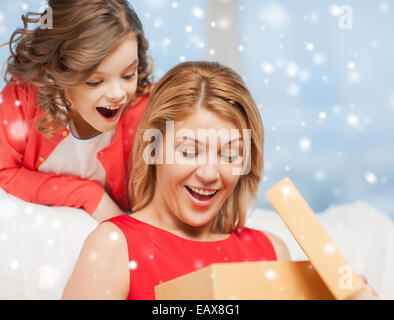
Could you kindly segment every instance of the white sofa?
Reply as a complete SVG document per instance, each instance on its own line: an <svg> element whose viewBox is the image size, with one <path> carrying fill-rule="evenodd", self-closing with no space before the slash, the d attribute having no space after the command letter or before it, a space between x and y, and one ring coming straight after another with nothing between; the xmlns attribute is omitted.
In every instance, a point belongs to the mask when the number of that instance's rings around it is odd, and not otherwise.
<svg viewBox="0 0 394 320"><path fill-rule="evenodd" d="M18 199L0 189L0 299L59 299L77 258L84 240L89 233L97 226L97 222L82 210L64 207L50 207L28 203ZM318 219L349 262L358 273L365 275L382 299L394 299L394 225L391 219L362 202L334 207L318 214ZM293 260L302 260L307 259L278 215L272 210L253 209L248 216L247 226L271 232L281 237L288 246Z"/></svg>

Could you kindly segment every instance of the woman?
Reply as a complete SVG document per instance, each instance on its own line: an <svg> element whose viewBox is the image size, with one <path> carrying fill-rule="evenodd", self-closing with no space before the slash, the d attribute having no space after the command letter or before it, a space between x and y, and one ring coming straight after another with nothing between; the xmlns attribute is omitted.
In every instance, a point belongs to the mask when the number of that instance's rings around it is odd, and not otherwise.
<svg viewBox="0 0 394 320"><path fill-rule="evenodd" d="M289 252L283 241L271 234L244 227L246 211L256 196L263 166L263 125L252 97L239 75L230 69L216 63L202 62L189 62L178 65L168 72L155 87L139 126L133 148L133 167L129 184L134 213L112 218L101 224L86 240L72 275L63 293L63 299L154 299L154 286L213 263L248 261L290 260Z"/></svg>

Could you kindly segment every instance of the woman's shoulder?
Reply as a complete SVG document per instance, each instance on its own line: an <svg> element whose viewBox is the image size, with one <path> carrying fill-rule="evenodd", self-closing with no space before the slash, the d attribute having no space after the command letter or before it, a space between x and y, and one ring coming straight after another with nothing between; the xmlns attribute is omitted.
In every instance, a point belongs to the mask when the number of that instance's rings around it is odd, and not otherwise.
<svg viewBox="0 0 394 320"><path fill-rule="evenodd" d="M111 253L115 249L121 249L126 246L125 238L121 229L117 225L117 224L112 222L112 219L109 219L98 225L88 236L85 241L85 246L93 249L97 249L104 253Z"/></svg>

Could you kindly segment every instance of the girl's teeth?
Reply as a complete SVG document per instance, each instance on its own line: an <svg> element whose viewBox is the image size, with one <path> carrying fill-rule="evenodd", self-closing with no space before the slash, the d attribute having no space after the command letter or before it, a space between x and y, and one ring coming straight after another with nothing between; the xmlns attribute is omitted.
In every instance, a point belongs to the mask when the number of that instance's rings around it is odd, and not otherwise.
<svg viewBox="0 0 394 320"><path fill-rule="evenodd" d="M215 193L217 191L212 191L204 190L189 186L189 188L193 191L202 195L211 195Z"/></svg>
<svg viewBox="0 0 394 320"><path fill-rule="evenodd" d="M120 108L118 107L110 107L104 106L102 108L108 109L111 110L115 110Z"/></svg>

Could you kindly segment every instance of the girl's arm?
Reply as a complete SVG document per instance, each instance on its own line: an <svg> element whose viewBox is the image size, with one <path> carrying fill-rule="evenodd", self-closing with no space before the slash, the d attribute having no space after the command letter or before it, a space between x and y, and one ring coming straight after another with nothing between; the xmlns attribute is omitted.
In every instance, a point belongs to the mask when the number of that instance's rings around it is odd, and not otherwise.
<svg viewBox="0 0 394 320"><path fill-rule="evenodd" d="M129 291L129 283L128 254L127 243L122 232L113 224L109 222L105 222L96 228L86 239L75 266L72 274L63 292L62 299L105 300L110 299L119 300L123 300L127 299Z"/></svg>

